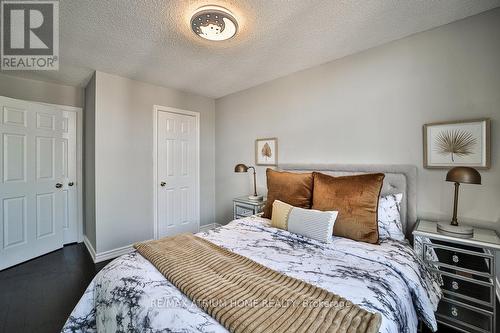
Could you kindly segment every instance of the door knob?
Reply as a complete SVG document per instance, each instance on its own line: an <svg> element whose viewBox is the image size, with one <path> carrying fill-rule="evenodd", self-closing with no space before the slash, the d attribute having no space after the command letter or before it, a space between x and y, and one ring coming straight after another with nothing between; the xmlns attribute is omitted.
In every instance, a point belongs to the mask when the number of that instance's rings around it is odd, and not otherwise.
<svg viewBox="0 0 500 333"><path fill-rule="evenodd" d="M62 188L63 184L59 183L58 183L54 186L57 188Z"/></svg>
<svg viewBox="0 0 500 333"><path fill-rule="evenodd" d="M166 186L166 182L163 182L163 180L160 184L160 186L165 187Z"/></svg>
<svg viewBox="0 0 500 333"><path fill-rule="evenodd" d="M70 182L69 181L68 186L73 186L74 184L74 182Z"/></svg>

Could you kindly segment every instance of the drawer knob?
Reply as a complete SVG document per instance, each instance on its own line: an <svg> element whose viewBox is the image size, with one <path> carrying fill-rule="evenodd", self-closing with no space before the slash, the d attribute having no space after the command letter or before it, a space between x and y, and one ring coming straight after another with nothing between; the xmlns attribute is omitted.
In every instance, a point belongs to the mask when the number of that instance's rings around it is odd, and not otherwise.
<svg viewBox="0 0 500 333"><path fill-rule="evenodd" d="M458 309L456 307L452 307L451 310L451 312L452 316L457 317L458 315Z"/></svg>
<svg viewBox="0 0 500 333"><path fill-rule="evenodd" d="M452 289L457 290L459 289L459 285L457 281L453 281L452 284Z"/></svg>
<svg viewBox="0 0 500 333"><path fill-rule="evenodd" d="M452 256L452 260L454 263L458 263L459 261L459 259L458 254L457 256L456 254Z"/></svg>

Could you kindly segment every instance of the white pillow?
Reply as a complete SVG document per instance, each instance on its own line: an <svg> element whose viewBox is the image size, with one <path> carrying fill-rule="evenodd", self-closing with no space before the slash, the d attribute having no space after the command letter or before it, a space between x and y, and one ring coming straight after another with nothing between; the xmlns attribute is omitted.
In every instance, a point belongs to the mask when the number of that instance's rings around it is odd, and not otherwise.
<svg viewBox="0 0 500 333"><path fill-rule="evenodd" d="M388 195L384 196L379 199L378 216L379 238L380 240L387 239L392 239L401 241L405 240L405 235L404 235L401 221L400 208L400 204L402 200L403 194L399 193L400 194Z"/></svg>
<svg viewBox="0 0 500 333"><path fill-rule="evenodd" d="M326 243L330 243L332 240L334 223L335 223L338 213L337 211L323 211L294 207L278 200L273 201L273 211L272 215L271 226L287 230L293 233L311 238Z"/></svg>

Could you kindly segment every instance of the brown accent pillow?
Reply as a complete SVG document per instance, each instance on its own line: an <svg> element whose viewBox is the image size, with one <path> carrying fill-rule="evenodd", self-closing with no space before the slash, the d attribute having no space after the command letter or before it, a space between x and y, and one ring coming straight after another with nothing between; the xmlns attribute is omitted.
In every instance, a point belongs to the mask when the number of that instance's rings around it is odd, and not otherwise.
<svg viewBox="0 0 500 333"><path fill-rule="evenodd" d="M279 200L296 207L310 209L311 207L313 186L313 177L312 173L304 173L282 172L273 170L269 168L266 171L268 192L267 195L267 201L263 211L263 217L267 218L271 218L273 205L274 200Z"/></svg>
<svg viewBox="0 0 500 333"><path fill-rule="evenodd" d="M337 210L339 213L333 229L333 235L349 238L358 241L376 244L379 238L378 227L378 206L379 198L385 175L381 173L334 177L320 173L314 171L314 185L312 209L327 211Z"/></svg>

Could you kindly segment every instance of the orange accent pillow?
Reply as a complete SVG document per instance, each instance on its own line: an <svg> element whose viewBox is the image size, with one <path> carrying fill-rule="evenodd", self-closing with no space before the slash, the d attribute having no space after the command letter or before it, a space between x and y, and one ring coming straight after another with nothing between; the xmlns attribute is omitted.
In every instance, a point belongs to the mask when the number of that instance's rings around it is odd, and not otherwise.
<svg viewBox="0 0 500 333"><path fill-rule="evenodd" d="M335 210L339 212L337 219L334 225L333 235L348 238L359 241L376 244L379 238L378 227L378 206L379 198L385 175L381 173L334 177L320 173L314 171L314 185L312 209L327 211Z"/></svg>
<svg viewBox="0 0 500 333"><path fill-rule="evenodd" d="M273 205L274 200L279 200L296 207L311 209L313 182L313 177L312 173L304 173L282 172L273 170L269 168L266 171L268 192L267 195L267 201L263 211L263 217L267 218L271 218Z"/></svg>

